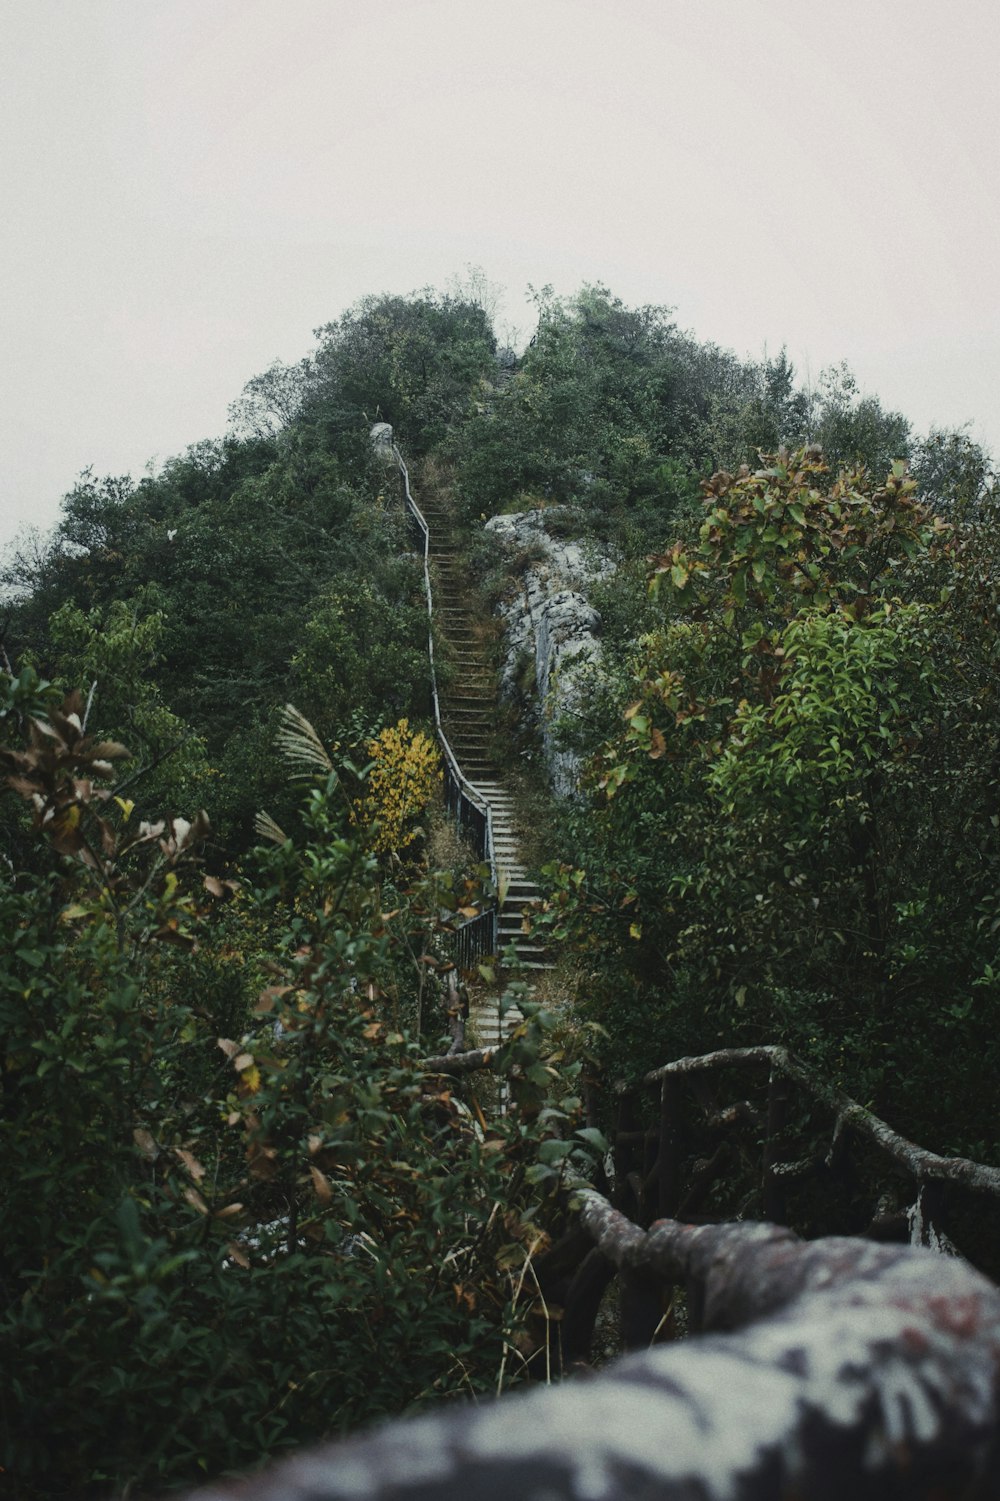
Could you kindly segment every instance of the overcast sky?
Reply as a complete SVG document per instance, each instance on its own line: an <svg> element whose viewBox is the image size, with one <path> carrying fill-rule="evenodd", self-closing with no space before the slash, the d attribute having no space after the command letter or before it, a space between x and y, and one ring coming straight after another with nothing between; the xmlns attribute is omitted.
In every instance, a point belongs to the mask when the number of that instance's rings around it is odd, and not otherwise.
<svg viewBox="0 0 1000 1501"><path fill-rule="evenodd" d="M672 305L679 324L745 355L787 346L802 375L846 359L865 388L924 428L966 422L1000 454L1000 208L999 7L995 0L380 0L2 0L0 307L0 540L24 520L48 524L80 469L133 474L225 429L227 407L253 373L312 348L312 331L365 293L443 286L470 263L509 288L504 317L528 326L527 283L572 293L583 281L604 281L627 302Z"/></svg>

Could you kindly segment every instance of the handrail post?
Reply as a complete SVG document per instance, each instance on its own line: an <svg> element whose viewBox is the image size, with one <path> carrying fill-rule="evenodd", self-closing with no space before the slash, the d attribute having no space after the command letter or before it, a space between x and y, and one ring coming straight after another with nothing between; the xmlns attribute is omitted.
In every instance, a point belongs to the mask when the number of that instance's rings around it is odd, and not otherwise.
<svg viewBox="0 0 1000 1501"><path fill-rule="evenodd" d="M661 1083L659 1132L658 1181L658 1212L660 1217L672 1217L676 1212L679 1196L679 1143L678 1120L680 1081L672 1076L666 1076Z"/></svg>
<svg viewBox="0 0 1000 1501"><path fill-rule="evenodd" d="M781 1071L772 1067L769 1080L767 1121L762 1163L763 1210L765 1219L774 1224L784 1224L787 1216L787 1198L784 1183L773 1170L780 1157L780 1137L786 1123L789 1092L789 1082Z"/></svg>

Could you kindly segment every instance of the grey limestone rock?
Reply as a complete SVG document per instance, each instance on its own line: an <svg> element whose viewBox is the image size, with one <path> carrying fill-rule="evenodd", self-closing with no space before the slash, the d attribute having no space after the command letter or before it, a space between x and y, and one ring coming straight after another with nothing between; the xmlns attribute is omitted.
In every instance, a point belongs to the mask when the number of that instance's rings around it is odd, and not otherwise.
<svg viewBox="0 0 1000 1501"><path fill-rule="evenodd" d="M574 511L569 507L550 507L494 517L485 525L500 541L529 554L530 560L520 579L518 593L500 607L505 626L505 645L501 677L501 692L510 699L525 691L525 675L531 676L529 697L540 733L553 790L561 796L574 791L580 769L577 754L558 745L553 730L561 717L578 712L587 682L600 667L600 616L586 596L593 583L613 573L616 564L589 539L582 540L557 534L571 526Z"/></svg>
<svg viewBox="0 0 1000 1501"><path fill-rule="evenodd" d="M384 462L389 463L394 462L393 441L393 429L391 424L384 422L380 422L373 425L370 430L370 441L375 454Z"/></svg>

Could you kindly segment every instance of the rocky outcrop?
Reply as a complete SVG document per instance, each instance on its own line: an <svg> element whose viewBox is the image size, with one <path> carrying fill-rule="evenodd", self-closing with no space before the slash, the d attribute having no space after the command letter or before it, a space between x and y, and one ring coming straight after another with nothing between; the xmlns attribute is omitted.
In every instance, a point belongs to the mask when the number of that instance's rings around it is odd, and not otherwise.
<svg viewBox="0 0 1000 1501"><path fill-rule="evenodd" d="M370 441L376 456L386 463L395 463L393 426L385 422L378 422L370 428Z"/></svg>
<svg viewBox="0 0 1000 1501"><path fill-rule="evenodd" d="M560 719L579 711L588 679L596 672L600 654L600 615L587 598L591 585L614 572L614 563L589 539L572 538L574 513L570 507L553 507L497 516L486 523L487 529L510 549L518 567L518 591L499 607L505 623L505 646L501 671L501 693L510 701L519 702L538 727L554 792L564 796L575 790L579 769L579 755L561 745L554 731Z"/></svg>

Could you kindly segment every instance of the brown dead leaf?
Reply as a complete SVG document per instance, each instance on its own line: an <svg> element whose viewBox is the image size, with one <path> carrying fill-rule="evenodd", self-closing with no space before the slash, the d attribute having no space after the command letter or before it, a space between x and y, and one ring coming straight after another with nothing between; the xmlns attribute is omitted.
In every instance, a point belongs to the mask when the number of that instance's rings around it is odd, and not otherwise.
<svg viewBox="0 0 1000 1501"><path fill-rule="evenodd" d="M195 1157L186 1149L175 1147L174 1152L184 1165L193 1179L198 1183L205 1177L205 1169Z"/></svg>
<svg viewBox="0 0 1000 1501"><path fill-rule="evenodd" d="M256 1014L269 1013L273 1008L275 1003L293 988L286 984L267 987L260 993L255 1010Z"/></svg>
<svg viewBox="0 0 1000 1501"><path fill-rule="evenodd" d="M276 1149L264 1146L257 1142L252 1141L247 1148L247 1155L251 1174L261 1180L269 1180L276 1175L278 1168L275 1159L277 1155Z"/></svg>
<svg viewBox="0 0 1000 1501"><path fill-rule="evenodd" d="M322 1205L327 1205L333 1200L332 1188L329 1180L323 1172L314 1165L310 1165L310 1172L317 1198Z"/></svg>
<svg viewBox="0 0 1000 1501"><path fill-rule="evenodd" d="M122 743L111 741L102 741L92 747L90 754L95 757L106 760L130 758L132 753Z"/></svg>
<svg viewBox="0 0 1000 1501"><path fill-rule="evenodd" d="M159 1154L159 1150L151 1133L145 1128L138 1127L133 1130L133 1139L139 1151L150 1160L155 1160Z"/></svg>

